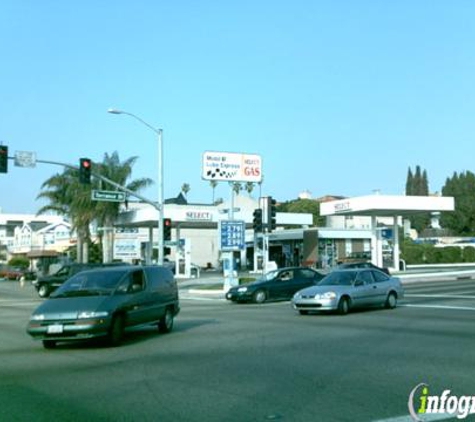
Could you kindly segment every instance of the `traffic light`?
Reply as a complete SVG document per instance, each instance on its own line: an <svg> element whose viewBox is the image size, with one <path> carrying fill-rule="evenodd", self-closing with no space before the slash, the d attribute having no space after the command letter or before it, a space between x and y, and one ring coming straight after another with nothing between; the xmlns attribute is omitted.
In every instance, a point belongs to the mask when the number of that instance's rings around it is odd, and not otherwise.
<svg viewBox="0 0 475 422"><path fill-rule="evenodd" d="M173 221L169 218L164 218L163 221L163 233L164 241L171 240L172 222Z"/></svg>
<svg viewBox="0 0 475 422"><path fill-rule="evenodd" d="M267 222L268 232L271 232L276 229L276 200L271 197L268 197L267 200L268 200L267 205Z"/></svg>
<svg viewBox="0 0 475 422"><path fill-rule="evenodd" d="M79 180L81 184L90 184L91 182L91 170L92 164L90 159L86 158L81 158L79 164Z"/></svg>
<svg viewBox="0 0 475 422"><path fill-rule="evenodd" d="M8 146L0 145L0 173L7 173L8 171Z"/></svg>
<svg viewBox="0 0 475 422"><path fill-rule="evenodd" d="M262 211L262 209L258 208L259 209L255 209L253 213L253 229L255 233L262 232L263 230Z"/></svg>

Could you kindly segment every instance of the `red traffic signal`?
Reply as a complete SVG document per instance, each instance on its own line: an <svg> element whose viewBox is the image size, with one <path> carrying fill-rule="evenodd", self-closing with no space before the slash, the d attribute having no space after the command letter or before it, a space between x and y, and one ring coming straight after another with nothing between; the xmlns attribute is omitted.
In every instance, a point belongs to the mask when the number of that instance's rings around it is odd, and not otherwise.
<svg viewBox="0 0 475 422"><path fill-rule="evenodd" d="M79 179L80 183L85 184L90 184L91 182L91 171L92 163L90 159L86 158L81 158L79 164Z"/></svg>
<svg viewBox="0 0 475 422"><path fill-rule="evenodd" d="M165 241L170 240L171 240L172 222L173 221L169 218L164 218L163 221L163 236Z"/></svg>

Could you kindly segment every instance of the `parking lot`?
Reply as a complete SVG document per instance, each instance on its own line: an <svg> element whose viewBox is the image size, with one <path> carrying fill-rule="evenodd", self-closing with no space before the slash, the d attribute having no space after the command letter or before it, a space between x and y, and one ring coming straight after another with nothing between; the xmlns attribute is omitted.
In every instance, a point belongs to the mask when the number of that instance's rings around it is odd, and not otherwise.
<svg viewBox="0 0 475 422"><path fill-rule="evenodd" d="M379 421L394 422L411 421L408 409L409 394L420 383L428 384L431 392L439 394L447 388L457 395L475 395L475 383L471 371L475 356L475 339L473 333L475 314L475 281L470 279L415 282L405 285L406 297L395 310L371 309L354 312L346 316L327 314L299 315L290 308L289 302L236 305L217 298L183 295L181 312L176 320L174 333L162 336L151 326L129 332L123 346L111 349L99 342L59 346L56 350L45 350L25 334L25 327L30 313L41 301L31 286L20 287L17 282L0 282L0 352L1 358L0 421L90 420L95 421L260 421L270 420L293 421ZM433 415L424 420L447 420L443 415Z"/></svg>

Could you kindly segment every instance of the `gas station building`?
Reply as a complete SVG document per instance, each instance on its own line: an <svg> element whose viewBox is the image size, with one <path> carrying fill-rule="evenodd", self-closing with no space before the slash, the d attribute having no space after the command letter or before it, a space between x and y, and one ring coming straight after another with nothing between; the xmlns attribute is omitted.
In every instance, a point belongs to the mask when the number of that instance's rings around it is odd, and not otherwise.
<svg viewBox="0 0 475 422"><path fill-rule="evenodd" d="M313 227L312 214L286 213L276 213L277 229L268 235L269 242L268 260L274 261L280 266L301 264L322 268L332 267L340 260L355 252L367 252L371 257L371 261L376 265L398 269L400 255L399 248L398 227L402 225L403 219L420 212L437 213L454 210L454 199L450 197L370 195L320 203L320 214L327 217L326 227ZM184 201L172 201L166 203L164 209L164 217L172 219L172 241L167 243L171 251L169 259L176 261L177 275L189 276L193 264L202 267L211 266L215 268L220 266L221 255L218 228L220 221L228 219L230 204L224 203L219 205L201 204L189 204ZM241 268L260 270L262 251L254 250L256 246L253 230L253 212L259 205L258 201L246 195L237 195L233 200L234 212L233 218L245 222L245 249L233 253ZM150 247L157 232L158 214L154 207L144 205L139 208L121 213L116 225L120 227L135 228L140 229L142 246L141 250L142 258L151 263L152 252ZM391 244L391 262L383 261L384 244ZM116 242L120 242L120 235L116 235Z"/></svg>

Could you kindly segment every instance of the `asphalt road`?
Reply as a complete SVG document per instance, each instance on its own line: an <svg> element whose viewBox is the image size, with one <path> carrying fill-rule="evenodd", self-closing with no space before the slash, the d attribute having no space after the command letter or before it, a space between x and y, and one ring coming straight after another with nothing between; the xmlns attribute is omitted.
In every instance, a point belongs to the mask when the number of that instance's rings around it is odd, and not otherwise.
<svg viewBox="0 0 475 422"><path fill-rule="evenodd" d="M453 280L444 282L412 283L406 287L407 297L396 310L373 309L355 312L345 316L320 314L301 316L291 310L288 301L259 305L238 305L219 300L182 299L182 311L175 322L175 329L171 334L161 335L153 326L131 331L121 347L111 348L99 343L61 345L56 350L46 350L24 332L31 311L41 302L30 285L22 288L15 282L0 282L0 421L238 421L338 421L399 422L410 421L407 402L410 392L420 383L428 383L431 393L440 394L445 388L458 395L475 395L475 380L472 369L475 361L475 280Z"/></svg>

